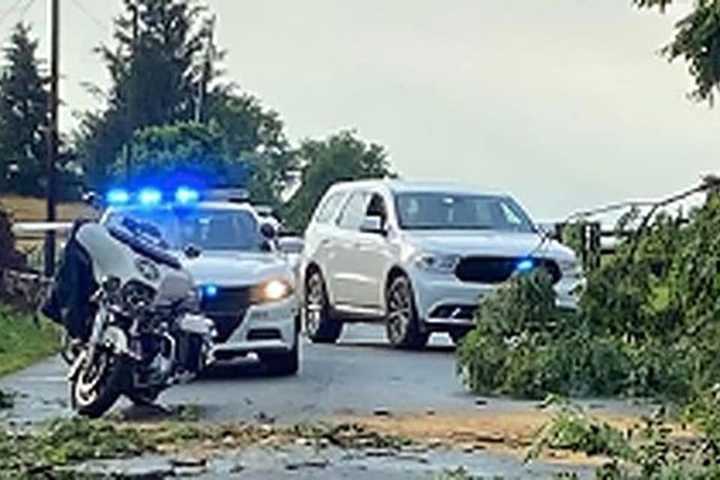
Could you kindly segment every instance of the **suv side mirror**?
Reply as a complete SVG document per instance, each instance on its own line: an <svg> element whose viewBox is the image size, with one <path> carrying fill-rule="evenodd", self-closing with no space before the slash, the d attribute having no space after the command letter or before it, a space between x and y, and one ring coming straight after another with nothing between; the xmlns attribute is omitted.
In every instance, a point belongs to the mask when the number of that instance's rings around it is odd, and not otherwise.
<svg viewBox="0 0 720 480"><path fill-rule="evenodd" d="M383 218L381 216L373 215L367 215L364 219L361 225L360 230L361 232L375 234L384 235L386 234L386 230L384 226Z"/></svg>

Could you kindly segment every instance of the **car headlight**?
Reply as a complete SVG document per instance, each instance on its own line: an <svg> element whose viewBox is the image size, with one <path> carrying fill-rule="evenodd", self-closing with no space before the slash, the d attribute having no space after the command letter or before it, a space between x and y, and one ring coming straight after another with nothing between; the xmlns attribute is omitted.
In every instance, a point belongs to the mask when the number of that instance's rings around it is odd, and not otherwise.
<svg viewBox="0 0 720 480"><path fill-rule="evenodd" d="M459 255L451 254L444 254L438 253L424 252L416 255L414 262L417 268L428 272L445 274L454 272L459 263L461 258Z"/></svg>
<svg viewBox="0 0 720 480"><path fill-rule="evenodd" d="M289 281L282 279L272 279L261 284L254 289L253 298L254 303L264 303L280 301L289 297L293 294L293 288Z"/></svg>

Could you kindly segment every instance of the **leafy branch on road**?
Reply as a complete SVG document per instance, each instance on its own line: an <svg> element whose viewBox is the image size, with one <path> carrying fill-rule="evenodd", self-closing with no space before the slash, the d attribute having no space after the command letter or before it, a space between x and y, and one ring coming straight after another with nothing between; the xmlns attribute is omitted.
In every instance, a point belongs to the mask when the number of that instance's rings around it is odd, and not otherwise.
<svg viewBox="0 0 720 480"><path fill-rule="evenodd" d="M383 449L399 451L403 447L413 444L411 440L397 436L378 433L359 425L351 424L308 424L280 427L252 424L208 424L199 422L171 420L153 423L142 423L103 421L93 421L82 419L64 419L51 421L39 428L24 432L0 431L0 478L33 478L34 474L63 472L65 467L76 465L91 460L127 459L149 454L173 454L188 451L204 451L208 454L217 451L242 449L258 445L279 447L285 445L299 443L317 448L337 447L345 449Z"/></svg>

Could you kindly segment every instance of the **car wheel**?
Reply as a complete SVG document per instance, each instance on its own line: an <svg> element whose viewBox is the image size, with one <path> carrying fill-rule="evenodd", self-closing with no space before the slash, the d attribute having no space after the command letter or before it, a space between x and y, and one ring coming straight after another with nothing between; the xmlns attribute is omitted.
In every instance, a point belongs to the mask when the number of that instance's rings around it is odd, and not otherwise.
<svg viewBox="0 0 720 480"><path fill-rule="evenodd" d="M450 330L448 333L452 340L456 346L459 346L462 341L465 337L470 331L469 329L458 329L454 330Z"/></svg>
<svg viewBox="0 0 720 480"><path fill-rule="evenodd" d="M305 290L305 306L304 311L305 331L312 342L317 343L336 343L342 332L343 324L332 317L330 313L331 309L329 303L327 292L324 280L320 272L315 271L308 277Z"/></svg>
<svg viewBox="0 0 720 480"><path fill-rule="evenodd" d="M145 390L135 390L126 392L125 395L135 406L144 407L151 406L155 404L161 392L159 389L149 389Z"/></svg>
<svg viewBox="0 0 720 480"><path fill-rule="evenodd" d="M422 331L418 316L412 287L409 279L403 275L392 281L386 292L387 298L387 308L386 327L387 337L391 345L397 348L408 348L415 349L424 347L427 343L430 333Z"/></svg>
<svg viewBox="0 0 720 480"><path fill-rule="evenodd" d="M293 349L286 353L272 354L260 354L260 361L264 364L271 375L278 376L285 376L296 375L299 370L300 357L299 346L300 341L299 337L296 333L295 344Z"/></svg>

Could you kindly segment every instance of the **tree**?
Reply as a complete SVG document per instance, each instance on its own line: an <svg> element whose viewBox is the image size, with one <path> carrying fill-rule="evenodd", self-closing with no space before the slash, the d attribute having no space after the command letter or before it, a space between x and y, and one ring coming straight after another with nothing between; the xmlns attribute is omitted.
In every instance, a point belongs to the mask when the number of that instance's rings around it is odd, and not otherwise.
<svg viewBox="0 0 720 480"><path fill-rule="evenodd" d="M182 122L171 125L145 128L135 134L132 145L135 154L130 184L162 184L169 180L176 183L183 177L189 181L204 181L219 177L224 179L229 175L236 173L235 168L241 163L226 154L221 134L213 128L194 122ZM115 177L124 179L124 161L120 157L116 162L114 170L121 174Z"/></svg>
<svg viewBox="0 0 720 480"><path fill-rule="evenodd" d="M236 94L233 88L223 89L218 88L210 97L207 114L212 127L222 135L227 156L247 162L251 172L249 188L251 197L255 202L268 204L274 207L279 207L281 194L287 186L289 173L297 168L294 155L284 132L284 125L277 112L263 108L258 98L248 94Z"/></svg>
<svg viewBox="0 0 720 480"><path fill-rule="evenodd" d="M690 94L690 98L696 101L706 101L712 106L714 102L714 91L720 87L720 0L696 0L693 12L679 21L676 25L677 31L675 37L662 51L663 55L671 61L682 58L689 64L689 72L695 81L695 88ZM663 13L674 0L633 0L634 4L641 8L657 8Z"/></svg>
<svg viewBox="0 0 720 480"><path fill-rule="evenodd" d="M299 148L298 156L304 163L301 175L301 185L287 206L285 215L291 227L300 230L304 229L314 209L328 188L336 182L380 178L395 177L396 175L392 170L384 147L374 143L369 144L360 139L351 131L342 131L323 141L307 140Z"/></svg>
<svg viewBox="0 0 720 480"><path fill-rule="evenodd" d="M44 166L46 158L44 132L47 127L47 113L48 93L46 89L46 78L41 74L39 61L36 56L38 41L31 38L30 27L19 23L14 29L8 45L4 50L5 64L0 77L0 189L4 191L10 190L24 194L39 194L43 192Z"/></svg>
<svg viewBox="0 0 720 480"><path fill-rule="evenodd" d="M118 156L132 154L122 150L129 143L136 131L149 126L158 126L193 120L198 112L199 89L207 86L218 73L213 63L223 55L208 47L211 37L211 22L204 17L205 9L193 0L123 0L125 10L115 21L115 46L101 46L98 50L110 74L111 86L107 92L93 90L105 99L106 105L103 109L84 115L77 137L77 143L91 179L96 185L106 183L110 168ZM205 55L208 50L215 52L211 56Z"/></svg>

